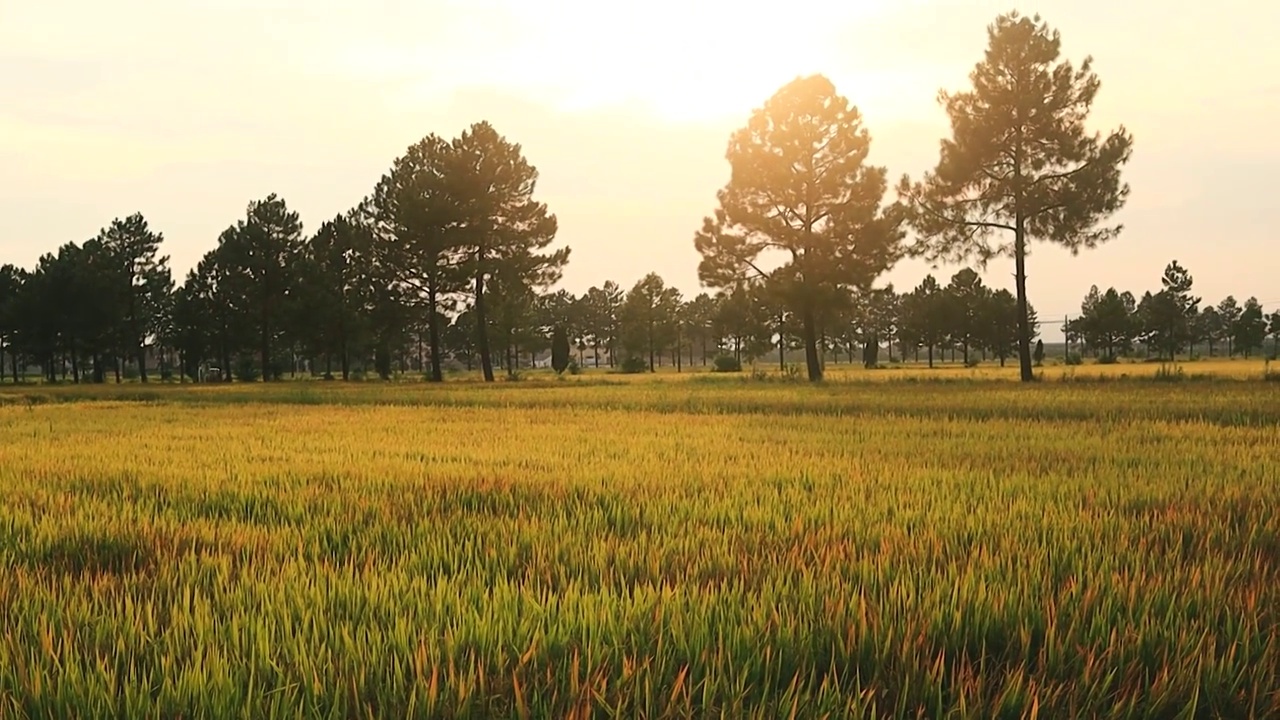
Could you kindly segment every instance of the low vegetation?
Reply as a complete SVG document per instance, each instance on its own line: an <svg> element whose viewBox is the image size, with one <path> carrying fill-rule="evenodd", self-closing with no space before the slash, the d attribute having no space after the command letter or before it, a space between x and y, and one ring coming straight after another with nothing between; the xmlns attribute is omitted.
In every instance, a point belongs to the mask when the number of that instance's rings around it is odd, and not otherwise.
<svg viewBox="0 0 1280 720"><path fill-rule="evenodd" d="M624 717L700 716L761 717L1259 717L1280 714L1280 491L1272 472L1280 446L1280 384L1261 382L1261 363L1235 381L1167 384L1119 378L1124 366L1044 368L1043 373L1111 372L1112 382L1046 382L1027 389L965 370L925 372L862 371L818 385L754 382L746 375L585 375L556 380L550 370L517 384L331 383L210 386L73 386L0 390L0 609L7 631L0 642L0 715L7 717Z"/></svg>

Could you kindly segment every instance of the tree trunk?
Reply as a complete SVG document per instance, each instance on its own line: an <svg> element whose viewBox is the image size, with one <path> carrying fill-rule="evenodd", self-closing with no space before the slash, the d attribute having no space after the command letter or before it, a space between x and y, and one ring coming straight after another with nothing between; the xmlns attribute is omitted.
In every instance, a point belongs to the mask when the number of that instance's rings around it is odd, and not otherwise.
<svg viewBox="0 0 1280 720"><path fill-rule="evenodd" d="M147 383L148 381L146 357L146 347L145 342L140 342L137 348L137 359L139 366L139 378L142 383Z"/></svg>
<svg viewBox="0 0 1280 720"><path fill-rule="evenodd" d="M1021 382L1031 382L1035 380L1032 362L1030 332L1027 309L1026 276L1026 242L1024 221L1019 211L1016 221L1015 234L1015 276L1018 316L1018 336Z"/></svg>
<svg viewBox="0 0 1280 720"><path fill-rule="evenodd" d="M656 372L655 359L655 354L653 338L653 323L651 320L648 325L648 341L649 361L650 373Z"/></svg>
<svg viewBox="0 0 1280 720"><path fill-rule="evenodd" d="M933 344L928 344L928 366L931 370L934 366L934 348Z"/></svg>
<svg viewBox="0 0 1280 720"><path fill-rule="evenodd" d="M269 366L270 362L270 341L269 316L268 303L264 297L261 315L261 320L262 326L260 335L261 373L263 382L267 382L271 379Z"/></svg>
<svg viewBox="0 0 1280 720"><path fill-rule="evenodd" d="M477 262L478 266L475 279L475 307L477 327L477 349L480 355L483 376L485 382L494 382L494 377L487 325L487 317L484 293L483 248L477 252Z"/></svg>
<svg viewBox="0 0 1280 720"><path fill-rule="evenodd" d="M593 359L594 367L598 369L600 365L599 345L597 341L597 343L593 343Z"/></svg>
<svg viewBox="0 0 1280 720"><path fill-rule="evenodd" d="M431 378L433 382L442 382L443 378L441 358L442 354L440 332L437 309L438 296L435 283L433 280L428 289L429 313L428 324L431 371Z"/></svg>
<svg viewBox="0 0 1280 720"><path fill-rule="evenodd" d="M815 382L821 381L823 374L817 348L817 336L816 321L811 307L806 302L803 314L803 327L806 361L809 381Z"/></svg>

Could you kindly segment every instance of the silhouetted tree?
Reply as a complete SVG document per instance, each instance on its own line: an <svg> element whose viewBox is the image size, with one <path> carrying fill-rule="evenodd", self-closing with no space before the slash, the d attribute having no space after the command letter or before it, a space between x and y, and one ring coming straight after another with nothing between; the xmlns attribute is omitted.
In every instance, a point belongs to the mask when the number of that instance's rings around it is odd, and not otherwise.
<svg viewBox="0 0 1280 720"><path fill-rule="evenodd" d="M899 212L880 209L886 186L886 169L864 164L871 143L860 114L824 76L816 75L790 81L752 115L746 126L733 134L726 156L733 170L728 184L718 193L719 207L695 236L695 246L701 255L699 279L711 287L730 288L752 277L769 278L785 289L789 306L798 316L810 381L820 380L823 374L818 349L819 298L842 288L865 287L899 258Z"/></svg>
<svg viewBox="0 0 1280 720"><path fill-rule="evenodd" d="M715 347L717 340L714 327L717 310L717 302L712 296L706 293L701 293L685 304L684 311L685 324L689 335L690 363L693 364L693 350L695 346L699 349L700 364L704 366L708 363L711 349Z"/></svg>
<svg viewBox="0 0 1280 720"><path fill-rule="evenodd" d="M114 305L120 350L133 356L138 365L139 379L147 383L147 343L156 335L160 313L173 286L168 265L168 257L158 254L163 235L152 231L142 214L136 213L125 218L113 220L109 226L101 230L96 239L103 252L104 269L108 276L103 281L112 287L112 292L98 301Z"/></svg>
<svg viewBox="0 0 1280 720"><path fill-rule="evenodd" d="M20 322L16 315L19 297L22 293L27 274L22 269L10 264L0 265L0 383L5 379L5 354L9 353L10 371L15 384L20 381L18 343L17 335Z"/></svg>
<svg viewBox="0 0 1280 720"><path fill-rule="evenodd" d="M1210 358L1214 356L1218 342L1228 335L1227 325L1216 306L1208 305L1202 310L1193 323L1195 339L1207 343Z"/></svg>
<svg viewBox="0 0 1280 720"><path fill-rule="evenodd" d="M1077 71L1069 61L1060 61L1061 37L1037 16L1028 18L1016 12L1000 16L988 29L989 44L985 57L971 73L972 90L939 95L952 123L952 137L943 141L938 166L917 184L904 177L898 191L912 202L914 225L923 238L914 251L933 260L958 261L975 257L983 266L994 257L1011 254L1015 260L1016 298L1026 318L1026 257L1029 240L1039 239L1061 245L1076 253L1117 237L1122 226L1101 227L1100 223L1120 209L1128 196L1128 185L1121 182L1120 170L1130 157L1133 137L1122 127L1104 137L1087 133L1084 124L1100 85L1088 57ZM1032 381L1031 327L1020 325L1019 349L1022 381ZM997 232L1011 234L1013 243L991 241Z"/></svg>
<svg viewBox="0 0 1280 720"><path fill-rule="evenodd" d="M221 279L228 291L244 298L258 338L258 351L264 380L279 378L280 369L272 353L275 342L283 331L282 322L284 310L293 280L291 270L302 249L302 227L298 213L289 210L284 200L273 193L263 200L250 203L245 218L223 233L219 241L219 262L225 274Z"/></svg>
<svg viewBox="0 0 1280 720"><path fill-rule="evenodd" d="M1157 293L1145 293L1137 308L1137 313L1142 323L1144 344L1160 353L1167 353L1170 360L1174 360L1178 352L1189 346L1193 338L1193 322L1199 311L1200 298L1190 295L1194 279L1177 261L1173 261L1166 268L1161 280L1162 290Z"/></svg>
<svg viewBox="0 0 1280 720"><path fill-rule="evenodd" d="M1001 289L990 294L983 304L981 327L981 343L999 359L1001 367L1005 366L1006 360L1016 354L1021 323L1018 304L1015 296L1007 290ZM1026 324L1035 340L1038 333L1038 322L1034 307L1029 304L1026 306L1027 320ZM1037 342L1037 348L1043 353L1043 342ZM1037 362L1042 362L1043 354Z"/></svg>
<svg viewBox="0 0 1280 720"><path fill-rule="evenodd" d="M523 156L520 145L509 142L486 122L474 124L453 142L447 172L450 203L456 212L458 245L473 283L472 304L476 316L477 348L485 381L492 382L493 376L485 284L501 267L529 287L541 289L557 282L569 256L569 248L544 252L554 239L557 229L556 217L548 212L545 205L532 199L539 173Z"/></svg>
<svg viewBox="0 0 1280 720"><path fill-rule="evenodd" d="M1272 338L1273 344L1271 357L1276 360L1280 353L1280 309L1269 315L1268 330Z"/></svg>
<svg viewBox="0 0 1280 720"><path fill-rule="evenodd" d="M934 349L946 340L948 329L947 325L948 299L932 274L928 275L912 292L903 298L900 334L904 341L913 347L926 347L929 367L934 367Z"/></svg>
<svg viewBox="0 0 1280 720"><path fill-rule="evenodd" d="M1071 322L1071 327L1090 347L1105 351L1105 357L1112 358L1129 351L1140 330L1135 317L1136 302L1131 293L1121 293L1111 287L1104 293L1100 293L1095 284L1082 303L1080 316Z"/></svg>
<svg viewBox="0 0 1280 720"><path fill-rule="evenodd" d="M593 350L594 364L598 369L600 362L599 351L602 346L608 350L610 367L614 364L618 327L618 313L623 301L624 293L614 281L606 281L601 287L593 286L586 292L582 300L584 323L587 340Z"/></svg>
<svg viewBox="0 0 1280 720"><path fill-rule="evenodd" d="M459 222L459 198L453 194L463 168L452 165L454 146L433 134L410 146L403 155L395 160L390 171L382 177L365 207L375 229L373 251L384 266L392 283L398 286L406 300L420 307L426 323L431 359L430 380L443 381L441 326L446 298L461 289L463 280L457 268L461 258L460 238L455 231ZM469 208L478 210L474 203Z"/></svg>
<svg viewBox="0 0 1280 720"><path fill-rule="evenodd" d="M1232 327L1232 338L1235 349L1241 352L1248 358L1253 350L1263 348L1268 328L1267 321L1262 308L1256 297L1249 297Z"/></svg>
<svg viewBox="0 0 1280 720"><path fill-rule="evenodd" d="M1217 307L1218 324L1215 329L1217 333L1216 339L1227 344L1228 350L1228 357L1234 357L1236 351L1235 340L1236 335L1235 330L1242 314L1242 309L1234 296L1229 295L1221 301Z"/></svg>
<svg viewBox="0 0 1280 720"><path fill-rule="evenodd" d="M678 338L677 313L680 303L680 293L674 288L668 287L657 273L649 273L628 291L619 311L620 343L628 357L642 357L647 355L650 373L655 371L658 354L671 346Z"/></svg>
<svg viewBox="0 0 1280 720"><path fill-rule="evenodd" d="M713 331L717 338L724 343L724 349L733 356L739 365L744 361L751 361L768 351L772 344L771 320L767 313L762 313L762 304L755 299L759 282L737 286L716 296L717 308L713 321Z"/></svg>
<svg viewBox="0 0 1280 720"><path fill-rule="evenodd" d="M310 351L326 357L326 377L331 376L331 359L337 355L343 380L349 380L353 355L360 351L368 338L367 322L376 285L371 274L377 264L372 256L374 237L370 227L357 221L350 215L339 215L323 224L307 241L295 262L295 307L301 316L298 321L300 329L310 340Z"/></svg>
<svg viewBox="0 0 1280 720"><path fill-rule="evenodd" d="M949 336L953 342L962 346L965 365L970 362L970 346L981 346L982 330L982 315L990 291L975 270L965 267L954 275L946 289L948 314Z"/></svg>

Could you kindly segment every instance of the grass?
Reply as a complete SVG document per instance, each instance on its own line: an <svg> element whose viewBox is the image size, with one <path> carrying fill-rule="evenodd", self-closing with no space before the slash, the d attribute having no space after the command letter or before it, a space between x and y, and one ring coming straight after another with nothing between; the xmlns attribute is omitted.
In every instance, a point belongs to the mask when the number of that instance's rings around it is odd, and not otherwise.
<svg viewBox="0 0 1280 720"><path fill-rule="evenodd" d="M533 378L512 385L284 383L278 386L5 388L0 394L0 717L1120 717L1259 717L1280 714L1280 492L1274 477L1280 442L1280 383L1216 380L1201 382L1044 382L1028 388L959 370L953 382L872 382L889 371L851 372L821 386L704 376Z"/></svg>

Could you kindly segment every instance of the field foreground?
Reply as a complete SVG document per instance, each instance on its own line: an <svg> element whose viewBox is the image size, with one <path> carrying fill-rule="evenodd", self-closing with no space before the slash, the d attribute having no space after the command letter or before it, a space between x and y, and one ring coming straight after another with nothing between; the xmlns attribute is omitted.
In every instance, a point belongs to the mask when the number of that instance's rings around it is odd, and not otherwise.
<svg viewBox="0 0 1280 720"><path fill-rule="evenodd" d="M659 379L622 384L538 383L445 387L299 384L263 387L0 391L0 717L1133 717L1261 717L1280 712L1280 383L892 383L813 387L782 383L674 382Z"/></svg>

